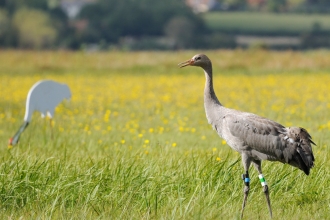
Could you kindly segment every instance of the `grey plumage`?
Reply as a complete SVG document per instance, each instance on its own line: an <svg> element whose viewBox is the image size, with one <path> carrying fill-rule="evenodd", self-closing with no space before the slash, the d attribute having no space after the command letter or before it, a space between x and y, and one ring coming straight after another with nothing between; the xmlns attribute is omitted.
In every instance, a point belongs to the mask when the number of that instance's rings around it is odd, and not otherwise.
<svg viewBox="0 0 330 220"><path fill-rule="evenodd" d="M197 54L191 59L179 64L180 67L191 66L196 66L201 67L204 71L206 79L204 93L204 104L207 120L217 132L227 143L230 147L239 152L242 156L243 165L246 172L245 176L249 177L248 170L252 162L254 164L260 175L262 175L261 166L261 160L277 161L289 164L302 170L307 176L314 165L314 156L312 150L311 144L314 144L309 134L304 128L296 127L286 127L276 122L251 113L243 112L224 107L219 101L213 89L212 68L212 64L209 58L203 54ZM244 197L242 211L242 217L249 189L249 180L246 181L244 191ZM269 197L268 186L263 185L270 213L272 217L272 214Z"/></svg>
<svg viewBox="0 0 330 220"><path fill-rule="evenodd" d="M285 127L280 124L265 118L252 114L235 111L235 114L229 112L222 115L222 122L217 121L213 126L216 128L222 126L222 129L217 129L219 135L223 137L231 147L241 153L246 154L255 160L263 160L278 161L292 165L302 170L308 175L311 169L314 165L314 158L311 146L312 142L310 136L305 129L297 127ZM220 133L219 130L223 130Z"/></svg>

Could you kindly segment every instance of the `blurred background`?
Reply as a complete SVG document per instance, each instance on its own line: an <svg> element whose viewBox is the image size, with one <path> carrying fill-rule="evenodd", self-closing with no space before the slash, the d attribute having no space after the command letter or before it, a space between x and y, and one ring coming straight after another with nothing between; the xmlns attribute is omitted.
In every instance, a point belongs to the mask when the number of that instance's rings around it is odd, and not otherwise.
<svg viewBox="0 0 330 220"><path fill-rule="evenodd" d="M165 0L56 0L0 0L0 48L36 49L95 50L109 50L113 49L128 50L167 50L190 49L252 48L287 49L305 49L330 48L330 1L326 0Z"/></svg>

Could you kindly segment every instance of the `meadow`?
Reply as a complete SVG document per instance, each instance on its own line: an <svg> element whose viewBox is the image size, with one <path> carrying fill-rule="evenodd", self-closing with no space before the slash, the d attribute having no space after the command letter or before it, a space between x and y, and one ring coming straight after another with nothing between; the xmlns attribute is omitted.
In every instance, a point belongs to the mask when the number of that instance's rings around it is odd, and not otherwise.
<svg viewBox="0 0 330 220"><path fill-rule="evenodd" d="M271 13L249 12L238 12L234 13L228 12L214 12L210 13L206 13L203 17L205 20L208 27L215 31L234 33L246 34L281 35L296 35L300 36L303 33L311 32L316 29L319 31L330 31L330 24L329 22L330 16L326 14L291 14Z"/></svg>
<svg viewBox="0 0 330 220"><path fill-rule="evenodd" d="M71 52L0 51L0 147L0 219L239 219L243 194L242 168L240 156L218 137L206 120L203 103L204 74L200 68L190 67L179 69L177 64L190 58L199 51L157 52L99 52L95 53ZM309 131L317 145L313 148L316 161L309 177L295 168L276 162L263 162L263 172L269 185L274 219L327 219L330 211L330 165L329 158L330 102L329 98L330 88L330 51L323 50L300 52L286 51L228 50L204 51L213 61L215 90L220 100L225 106L255 113L273 119L287 126L301 126ZM51 79L68 84L72 93L72 99L57 106L51 129L48 119L42 119L37 111L33 116L32 121L16 146L8 148L7 143L23 121L27 92L34 83L42 79ZM264 195L255 170L250 167L251 189L245 212L245 219L268 219L269 215Z"/></svg>

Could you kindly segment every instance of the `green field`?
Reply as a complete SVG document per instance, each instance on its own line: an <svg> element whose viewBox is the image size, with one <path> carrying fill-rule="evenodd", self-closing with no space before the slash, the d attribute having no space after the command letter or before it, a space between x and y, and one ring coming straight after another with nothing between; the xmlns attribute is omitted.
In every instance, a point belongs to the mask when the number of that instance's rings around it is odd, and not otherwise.
<svg viewBox="0 0 330 220"><path fill-rule="evenodd" d="M163 52L108 52L98 53L66 52L0 51L0 89L1 93L0 106L0 219L239 219L243 194L242 167L239 154L235 152L220 138L207 122L204 111L203 100L204 75L201 69L190 67L179 69L176 64L192 57L197 51ZM330 162L329 153L330 107L329 92L330 72L329 63L330 51L323 50L300 52L284 51L280 52L248 50L221 51L203 51L213 60L215 90L221 102L228 107L253 112L277 121L287 126L302 126L308 130L317 146L313 148L316 160L309 176L291 166L272 162L263 162L263 172L269 185L273 211L273 219L328 219L330 199ZM34 114L30 125L22 135L18 145L8 149L7 142L23 121L26 95L30 87L39 79L52 79L69 84L72 92L71 102L65 101L56 108L52 130L47 119L42 119L38 113ZM269 219L268 209L256 171L250 167L251 189L245 212L245 219Z"/></svg>
<svg viewBox="0 0 330 220"><path fill-rule="evenodd" d="M243 12L211 12L213 13L208 13L203 16L209 28L213 30L226 33L251 34L278 35L301 35L299 34L310 32L317 26L323 31L330 31L330 15L310 14L293 14L271 13Z"/></svg>

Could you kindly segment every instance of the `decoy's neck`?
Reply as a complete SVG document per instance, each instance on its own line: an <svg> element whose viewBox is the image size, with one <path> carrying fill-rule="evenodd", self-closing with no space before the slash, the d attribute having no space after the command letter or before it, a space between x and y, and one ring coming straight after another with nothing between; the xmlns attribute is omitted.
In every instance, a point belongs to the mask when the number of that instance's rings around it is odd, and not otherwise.
<svg viewBox="0 0 330 220"><path fill-rule="evenodd" d="M204 70L205 75L206 79L204 93L204 98L205 104L216 104L221 105L221 104L218 99L214 91L213 84L212 69L212 65L210 64L203 68Z"/></svg>
<svg viewBox="0 0 330 220"><path fill-rule="evenodd" d="M16 145L18 143L20 136L22 133L26 128L29 124L29 122L28 121L24 121L22 125L21 125L19 129L15 134L10 140L10 145Z"/></svg>

